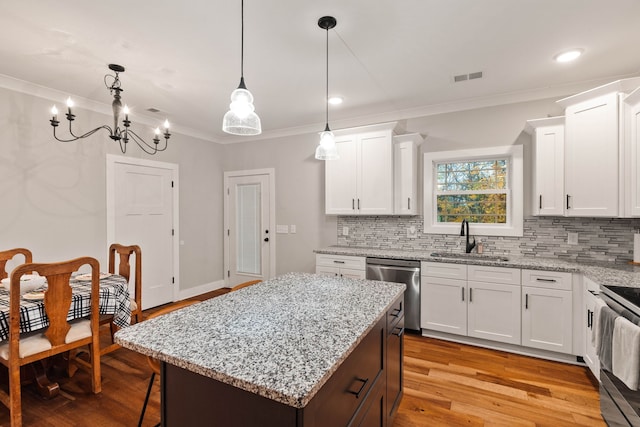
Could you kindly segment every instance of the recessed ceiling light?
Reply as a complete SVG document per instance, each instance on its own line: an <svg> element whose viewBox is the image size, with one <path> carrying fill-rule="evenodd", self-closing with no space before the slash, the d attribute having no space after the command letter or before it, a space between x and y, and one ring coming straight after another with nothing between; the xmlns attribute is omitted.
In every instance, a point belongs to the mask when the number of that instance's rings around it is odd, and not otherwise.
<svg viewBox="0 0 640 427"><path fill-rule="evenodd" d="M333 96L328 99L328 103L332 105L338 105L342 103L343 103L344 99L342 97L338 96Z"/></svg>
<svg viewBox="0 0 640 427"><path fill-rule="evenodd" d="M583 54L583 49L572 49L567 51L557 54L554 58L555 61L563 63L572 61L576 59Z"/></svg>

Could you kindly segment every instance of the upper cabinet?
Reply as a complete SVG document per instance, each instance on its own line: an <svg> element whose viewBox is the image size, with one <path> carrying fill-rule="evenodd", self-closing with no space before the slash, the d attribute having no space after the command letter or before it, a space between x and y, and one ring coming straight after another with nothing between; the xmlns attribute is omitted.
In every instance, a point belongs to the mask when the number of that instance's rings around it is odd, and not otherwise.
<svg viewBox="0 0 640 427"><path fill-rule="evenodd" d="M628 95L640 86L640 78L621 80L557 101L565 109L564 124L564 142L562 138L560 124L551 124L550 119L531 120L526 124L535 139L534 158L534 215L559 215L581 217L609 217L640 216L640 193L637 174L638 156L633 157L633 109L637 112L640 95ZM561 145L565 145L563 152L558 151Z"/></svg>
<svg viewBox="0 0 640 427"><path fill-rule="evenodd" d="M419 193L418 188L418 149L423 140L420 134L415 133L396 136L393 137L394 145L394 213L397 215L416 215L420 213L420 208L421 204L418 200Z"/></svg>
<svg viewBox="0 0 640 427"><path fill-rule="evenodd" d="M548 118L527 121L526 131L533 136L533 195L534 199L532 203L533 209L533 215L564 215L564 117L552 117Z"/></svg>
<svg viewBox="0 0 640 427"><path fill-rule="evenodd" d="M626 187L625 206L626 216L640 217L640 110L640 88L638 88L624 99L625 117L625 169L629 171L630 181Z"/></svg>
<svg viewBox="0 0 640 427"><path fill-rule="evenodd" d="M395 122L334 131L338 151L339 159L325 162L325 214L342 215L416 215L420 204L417 199L417 148L422 139L418 134L394 136Z"/></svg>

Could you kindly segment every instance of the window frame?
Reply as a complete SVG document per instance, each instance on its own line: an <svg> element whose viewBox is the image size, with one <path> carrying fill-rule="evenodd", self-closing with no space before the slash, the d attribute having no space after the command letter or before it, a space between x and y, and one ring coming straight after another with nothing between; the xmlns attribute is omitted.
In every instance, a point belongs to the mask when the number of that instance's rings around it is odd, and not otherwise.
<svg viewBox="0 0 640 427"><path fill-rule="evenodd" d="M523 178L523 145L514 145L451 151L431 152L424 153L424 195L423 199L424 209L424 232L428 234L460 234L460 223L437 223L436 187L437 183L435 164L447 162L467 162L485 160L507 159L507 223L499 224L470 223L470 234L488 236L523 236L524 191Z"/></svg>

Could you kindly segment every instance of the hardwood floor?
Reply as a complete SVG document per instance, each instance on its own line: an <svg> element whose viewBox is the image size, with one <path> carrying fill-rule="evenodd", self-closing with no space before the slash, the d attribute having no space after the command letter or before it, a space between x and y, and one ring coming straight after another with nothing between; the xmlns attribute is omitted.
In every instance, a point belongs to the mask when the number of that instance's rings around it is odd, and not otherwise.
<svg viewBox="0 0 640 427"><path fill-rule="evenodd" d="M405 381L404 396L393 427L440 426L481 426L485 425L526 426L605 426L599 414L598 391L584 368L467 346L406 334L405 343ZM151 372L144 356L125 349L120 349L102 357L103 393L96 395L91 394L88 374L81 370L72 378L56 375L62 391L60 395L50 400L41 399L31 384L23 387L23 417L25 426L50 427L100 427L133 426L137 424ZM159 386L156 380L143 426L154 426L159 420ZM0 404L0 426L8 426L8 409ZM203 300L227 292L220 290L193 299ZM145 316L154 311L147 310Z"/></svg>

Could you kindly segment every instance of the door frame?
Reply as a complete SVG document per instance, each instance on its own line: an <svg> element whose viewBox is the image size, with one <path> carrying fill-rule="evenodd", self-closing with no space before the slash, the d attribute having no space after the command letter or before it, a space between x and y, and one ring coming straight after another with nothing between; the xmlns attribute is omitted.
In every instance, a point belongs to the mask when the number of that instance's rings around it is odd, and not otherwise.
<svg viewBox="0 0 640 427"><path fill-rule="evenodd" d="M178 164L157 161L145 159L133 158L117 155L107 154L106 159L106 209L107 241L106 254L110 244L115 238L115 187L114 183L115 171L115 166L117 163L137 166L141 166L162 169L167 169L171 171L173 186L172 208L173 226L174 231L172 252L173 256L172 262L175 281L175 285L173 288L173 299L175 302L178 298L180 288L179 249L179 173L179 168Z"/></svg>
<svg viewBox="0 0 640 427"><path fill-rule="evenodd" d="M267 279L275 277L276 267L276 242L275 195L275 168L266 168L262 169L230 171L224 172L223 186L224 208L223 230L224 236L224 271L223 271L225 286L229 287L229 275L224 273L230 271L230 237L226 231L229 227L229 179L232 178L245 176L268 175L269 179L269 190L270 194L269 201L269 255L270 261L268 270Z"/></svg>

